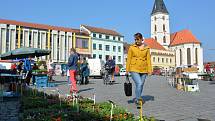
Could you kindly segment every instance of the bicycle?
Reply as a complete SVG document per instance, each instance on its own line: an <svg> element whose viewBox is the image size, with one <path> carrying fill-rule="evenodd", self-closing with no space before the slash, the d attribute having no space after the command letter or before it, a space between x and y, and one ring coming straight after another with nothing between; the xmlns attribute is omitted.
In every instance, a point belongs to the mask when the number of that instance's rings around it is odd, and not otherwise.
<svg viewBox="0 0 215 121"><path fill-rule="evenodd" d="M104 74L103 75L103 82L105 85L110 84L110 85L114 83L111 81L111 74L107 71L109 70L105 70Z"/></svg>

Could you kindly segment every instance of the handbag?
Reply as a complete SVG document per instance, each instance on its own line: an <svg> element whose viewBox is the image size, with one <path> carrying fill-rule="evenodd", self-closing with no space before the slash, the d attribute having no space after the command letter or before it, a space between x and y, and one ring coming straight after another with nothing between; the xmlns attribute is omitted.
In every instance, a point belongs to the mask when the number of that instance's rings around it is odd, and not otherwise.
<svg viewBox="0 0 215 121"><path fill-rule="evenodd" d="M124 91L126 96L132 96L132 84L129 79L128 75L126 75L126 80L124 84Z"/></svg>

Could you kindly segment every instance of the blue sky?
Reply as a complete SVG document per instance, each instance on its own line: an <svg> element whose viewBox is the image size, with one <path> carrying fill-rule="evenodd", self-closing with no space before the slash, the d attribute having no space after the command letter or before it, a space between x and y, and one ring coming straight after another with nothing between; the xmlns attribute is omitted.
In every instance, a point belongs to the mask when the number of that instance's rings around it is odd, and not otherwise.
<svg viewBox="0 0 215 121"><path fill-rule="evenodd" d="M129 43L133 42L133 34L137 32L141 32L144 36L146 38L150 37L150 15L155 0L107 0L109 1L101 0L36 0L2 0L0 10L0 18L37 23L75 28L79 28L80 24L84 24L99 27L116 30L120 33L125 36L125 41L129 42ZM215 0L164 0L167 8L170 14L170 29L171 33L179 31L183 29L187 29L191 30L194 35L201 41L204 49L204 61L215 61L215 46L214 34L215 22L214 24L215 16L214 12L215 10ZM208 50L213 48L214 50Z"/></svg>

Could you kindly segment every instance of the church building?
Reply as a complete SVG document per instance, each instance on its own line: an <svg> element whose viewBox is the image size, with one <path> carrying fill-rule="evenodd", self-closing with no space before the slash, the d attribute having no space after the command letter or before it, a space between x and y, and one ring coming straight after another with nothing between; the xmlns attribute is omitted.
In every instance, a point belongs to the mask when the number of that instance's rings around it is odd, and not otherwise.
<svg viewBox="0 0 215 121"><path fill-rule="evenodd" d="M170 24L169 13L165 5L163 0L155 0L155 1L151 15L151 38L145 39L146 43L151 49L151 54L152 66L155 67L159 67L167 70L172 67L187 66L194 66L198 67L200 73L201 72L203 71L203 49L201 45L201 42L194 36L190 30L186 29L177 32L171 33L170 28Z"/></svg>

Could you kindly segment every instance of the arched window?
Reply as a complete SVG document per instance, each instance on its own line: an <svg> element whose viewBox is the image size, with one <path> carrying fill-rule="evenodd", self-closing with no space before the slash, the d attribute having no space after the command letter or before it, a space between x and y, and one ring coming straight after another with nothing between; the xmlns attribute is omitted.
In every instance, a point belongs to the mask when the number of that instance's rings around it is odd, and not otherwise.
<svg viewBox="0 0 215 121"><path fill-rule="evenodd" d="M198 66L198 49L196 47L195 52L195 57L196 63Z"/></svg>
<svg viewBox="0 0 215 121"><path fill-rule="evenodd" d="M155 22L157 18L155 16L154 18Z"/></svg>
<svg viewBox="0 0 215 121"><path fill-rule="evenodd" d="M164 23L163 26L163 32L166 32L165 25Z"/></svg>
<svg viewBox="0 0 215 121"><path fill-rule="evenodd" d="M165 20L165 16L163 16L162 19Z"/></svg>
<svg viewBox="0 0 215 121"><path fill-rule="evenodd" d="M179 52L180 50L180 65L182 65L182 50L180 48Z"/></svg>
<svg viewBox="0 0 215 121"><path fill-rule="evenodd" d="M163 39L163 43L166 43L166 37L164 35Z"/></svg>
<svg viewBox="0 0 215 121"><path fill-rule="evenodd" d="M155 25L154 27L155 33L157 30L157 25Z"/></svg>
<svg viewBox="0 0 215 121"><path fill-rule="evenodd" d="M191 63L191 52L190 48L187 48L187 65L190 65Z"/></svg>

